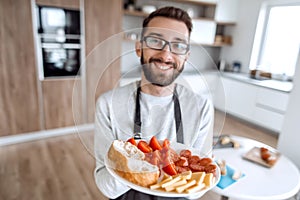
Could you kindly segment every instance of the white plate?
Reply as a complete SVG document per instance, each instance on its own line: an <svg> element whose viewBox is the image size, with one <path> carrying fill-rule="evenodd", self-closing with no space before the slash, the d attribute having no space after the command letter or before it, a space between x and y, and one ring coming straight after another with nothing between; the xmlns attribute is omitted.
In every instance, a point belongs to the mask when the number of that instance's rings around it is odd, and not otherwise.
<svg viewBox="0 0 300 200"><path fill-rule="evenodd" d="M135 190L140 191L140 192L156 196L169 197L182 197L194 199L195 198L199 198L204 195L207 191L211 190L212 188L216 186L220 179L220 170L217 164L215 165L217 166L216 171L216 175L214 183L210 188L206 188L198 192L189 194L188 193L184 193L168 192L160 190L152 190L149 188L140 186L133 183L123 178L116 173L113 169L109 167L108 160L107 156L105 156L105 160L104 161L107 169L110 174L115 178L124 184L130 187ZM192 153L194 155L200 155L199 150L189 148L186 146L182 144L178 143L171 143L171 148L175 150L178 154L181 150L185 149L189 149Z"/></svg>

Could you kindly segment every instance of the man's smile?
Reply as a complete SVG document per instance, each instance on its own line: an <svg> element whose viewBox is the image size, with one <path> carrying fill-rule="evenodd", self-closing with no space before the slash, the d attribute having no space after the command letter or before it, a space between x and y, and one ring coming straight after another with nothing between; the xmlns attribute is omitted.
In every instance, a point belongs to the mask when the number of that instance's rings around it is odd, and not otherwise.
<svg viewBox="0 0 300 200"><path fill-rule="evenodd" d="M152 62L153 65L157 68L161 70L166 71L173 68L173 65L167 65L163 63L159 62Z"/></svg>
<svg viewBox="0 0 300 200"><path fill-rule="evenodd" d="M169 70L173 68L174 68L175 70L177 65L173 62L164 62L160 59L156 59L152 58L149 62L159 69L165 71Z"/></svg>
<svg viewBox="0 0 300 200"><path fill-rule="evenodd" d="M167 70L171 68L170 66L164 66L160 65L159 68L162 70Z"/></svg>

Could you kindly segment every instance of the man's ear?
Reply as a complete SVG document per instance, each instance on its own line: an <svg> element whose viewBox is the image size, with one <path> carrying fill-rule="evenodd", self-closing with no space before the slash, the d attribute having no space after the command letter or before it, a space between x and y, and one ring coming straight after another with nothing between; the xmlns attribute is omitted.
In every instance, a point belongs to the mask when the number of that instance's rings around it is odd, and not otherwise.
<svg viewBox="0 0 300 200"><path fill-rule="evenodd" d="M135 48L137 56L140 57L141 57L142 51L141 47L142 48L141 42L139 41L138 40L135 44Z"/></svg>
<svg viewBox="0 0 300 200"><path fill-rule="evenodd" d="M190 49L187 54L186 61L190 56L190 52L191 54Z"/></svg>
<svg viewBox="0 0 300 200"><path fill-rule="evenodd" d="M185 63L187 61L190 55L190 51L189 50L185 56Z"/></svg>

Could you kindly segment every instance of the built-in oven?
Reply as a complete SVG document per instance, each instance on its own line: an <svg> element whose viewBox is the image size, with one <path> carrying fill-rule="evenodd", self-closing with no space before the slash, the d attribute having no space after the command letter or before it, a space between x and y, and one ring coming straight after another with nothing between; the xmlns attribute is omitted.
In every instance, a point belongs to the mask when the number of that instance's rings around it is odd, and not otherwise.
<svg viewBox="0 0 300 200"><path fill-rule="evenodd" d="M63 43L65 44L57 43L42 43L42 49L41 47L42 52L43 70L44 77L70 76L75 76L80 74L80 45L78 44L71 44Z"/></svg>
<svg viewBox="0 0 300 200"><path fill-rule="evenodd" d="M36 10L37 42L37 50L39 67L40 79L51 77L56 77L75 76L80 75L81 53L82 44L81 43L80 14L80 10L72 10L63 8L43 6L36 5Z"/></svg>

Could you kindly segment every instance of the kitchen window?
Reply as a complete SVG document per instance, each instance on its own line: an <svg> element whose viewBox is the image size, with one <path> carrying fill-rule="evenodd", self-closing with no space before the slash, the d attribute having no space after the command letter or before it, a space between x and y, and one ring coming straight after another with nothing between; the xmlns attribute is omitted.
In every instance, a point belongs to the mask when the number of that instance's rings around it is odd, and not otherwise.
<svg viewBox="0 0 300 200"><path fill-rule="evenodd" d="M300 43L300 28L299 24L300 14L300 1L277 0L275 1L270 1L263 4L260 11L252 52L250 64L250 70L256 69L272 73L272 77L279 77L283 79L290 77L292 78L294 74Z"/></svg>

